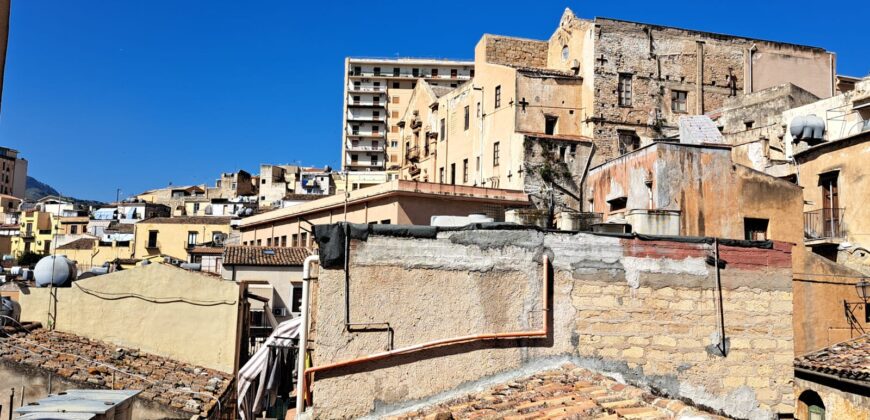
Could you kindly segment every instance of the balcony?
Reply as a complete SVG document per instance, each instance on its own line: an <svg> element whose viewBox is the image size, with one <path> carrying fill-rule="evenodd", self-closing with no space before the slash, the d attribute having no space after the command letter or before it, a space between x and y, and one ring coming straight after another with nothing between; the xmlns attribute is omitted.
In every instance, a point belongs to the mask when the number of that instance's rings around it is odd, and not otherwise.
<svg viewBox="0 0 870 420"><path fill-rule="evenodd" d="M380 161L367 161L359 160L355 161L351 160L348 166L353 167L377 168L380 168L384 166L384 162Z"/></svg>
<svg viewBox="0 0 870 420"><path fill-rule="evenodd" d="M844 220L844 208L823 208L804 213L804 226L805 244L810 246L814 245L837 244L845 240L845 236L846 232Z"/></svg>
<svg viewBox="0 0 870 420"><path fill-rule="evenodd" d="M156 250L160 248L160 246L159 242L155 241L147 241L145 247L148 250Z"/></svg>
<svg viewBox="0 0 870 420"><path fill-rule="evenodd" d="M375 152L384 152L384 146L360 145L356 145L350 144L346 146L346 150L349 151Z"/></svg>
<svg viewBox="0 0 870 420"><path fill-rule="evenodd" d="M386 120L386 116L384 115L372 116L374 115L355 115L350 113L346 116L348 121L372 122L384 123Z"/></svg>
<svg viewBox="0 0 870 420"><path fill-rule="evenodd" d="M27 232L22 232L20 235L21 238L27 240L34 239L35 237L35 233L32 231L25 231Z"/></svg>
<svg viewBox="0 0 870 420"><path fill-rule="evenodd" d="M372 132L352 131L347 134L347 137L352 138L366 138L381 139L386 136L386 131L380 132Z"/></svg>
<svg viewBox="0 0 870 420"><path fill-rule="evenodd" d="M360 86L348 85L348 91L350 92L373 93L371 92L380 93L385 93L387 90L386 86Z"/></svg>
<svg viewBox="0 0 870 420"><path fill-rule="evenodd" d="M406 159L413 162L415 161L419 161L420 157L420 152L419 148L416 147L412 147L406 150Z"/></svg>

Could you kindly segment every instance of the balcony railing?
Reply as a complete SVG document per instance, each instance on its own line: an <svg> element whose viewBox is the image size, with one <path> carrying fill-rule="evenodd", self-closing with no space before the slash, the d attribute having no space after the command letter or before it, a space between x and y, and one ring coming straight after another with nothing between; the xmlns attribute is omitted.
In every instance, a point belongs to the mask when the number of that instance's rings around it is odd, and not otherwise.
<svg viewBox="0 0 870 420"><path fill-rule="evenodd" d="M387 88L384 86L355 86L351 85L347 87L349 92L379 92L381 93L386 92Z"/></svg>
<svg viewBox="0 0 870 420"><path fill-rule="evenodd" d="M384 138L386 135L386 131L372 132L361 132L359 131L355 132L351 130L347 135L348 137L373 138Z"/></svg>
<svg viewBox="0 0 870 420"><path fill-rule="evenodd" d="M386 116L384 115L375 116L371 115L361 115L347 114L347 121L353 121L376 122L386 122Z"/></svg>
<svg viewBox="0 0 870 420"><path fill-rule="evenodd" d="M35 235L33 231L26 231L20 234L20 235L22 239L31 239L35 238Z"/></svg>
<svg viewBox="0 0 870 420"><path fill-rule="evenodd" d="M356 167L382 167L385 163L381 161L368 161L358 160L356 161L350 161L349 166Z"/></svg>
<svg viewBox="0 0 870 420"><path fill-rule="evenodd" d="M420 157L420 150L416 147L410 147L406 152L406 156L407 160L412 161L418 161Z"/></svg>
<svg viewBox="0 0 870 420"><path fill-rule="evenodd" d="M823 208L804 213L804 227L805 239L810 240L828 240L845 239L844 208Z"/></svg>
<svg viewBox="0 0 870 420"><path fill-rule="evenodd" d="M356 145L350 144L345 148L349 151L369 151L380 152L384 151L385 147L383 146L360 145Z"/></svg>

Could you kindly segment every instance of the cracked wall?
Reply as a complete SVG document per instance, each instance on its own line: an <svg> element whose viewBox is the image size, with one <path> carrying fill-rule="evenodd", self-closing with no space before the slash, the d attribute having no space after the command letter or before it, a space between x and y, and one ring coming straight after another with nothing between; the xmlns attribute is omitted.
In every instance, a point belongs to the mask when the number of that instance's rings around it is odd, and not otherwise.
<svg viewBox="0 0 870 420"><path fill-rule="evenodd" d="M365 242L353 242L351 257L351 322L389 322L395 331L394 344L396 348L468 334L541 329L542 254L547 253L553 263L551 314L552 335L548 338L477 342L437 348L361 365L319 373L313 386L316 418L376 416L428 401L439 395L550 360L567 358L625 381L741 418L770 418L776 413L791 413L793 404L792 380L791 283L790 246L776 243L773 249L720 247L721 258L729 263L722 273L727 358L719 355L712 345L720 342L714 270L704 263L710 244L636 240L581 234L548 234L526 230L441 232L436 240L372 236ZM348 333L343 329L344 271L321 270L316 308L315 364L326 364L383 351L388 344L386 333Z"/></svg>

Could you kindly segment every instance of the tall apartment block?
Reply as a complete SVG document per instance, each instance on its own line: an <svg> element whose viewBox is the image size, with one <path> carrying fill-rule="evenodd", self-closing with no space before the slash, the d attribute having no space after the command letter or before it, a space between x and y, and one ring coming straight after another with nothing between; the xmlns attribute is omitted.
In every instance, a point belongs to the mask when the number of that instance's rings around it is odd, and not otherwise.
<svg viewBox="0 0 870 420"><path fill-rule="evenodd" d="M348 57L345 61L342 168L357 176L349 176L351 184L374 184L386 181L390 171L397 173L402 163L398 123L418 80L423 79L434 86L457 87L474 76L474 61L399 58L401 59L373 59Z"/></svg>
<svg viewBox="0 0 870 420"><path fill-rule="evenodd" d="M24 159L18 157L18 151L4 147L0 147L0 194L10 195L23 199L25 194L28 162Z"/></svg>

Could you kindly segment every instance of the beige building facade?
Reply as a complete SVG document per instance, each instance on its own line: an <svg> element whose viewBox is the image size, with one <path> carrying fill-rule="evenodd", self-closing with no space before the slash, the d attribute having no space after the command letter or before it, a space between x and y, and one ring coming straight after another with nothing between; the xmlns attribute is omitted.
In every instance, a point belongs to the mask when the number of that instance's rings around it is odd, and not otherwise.
<svg viewBox="0 0 870 420"><path fill-rule="evenodd" d="M356 223L429 225L433 216L467 216L471 214L484 214L498 221L503 221L505 209L527 207L529 203L527 195L518 191L465 186L454 186L438 184L396 180L372 187L365 188L349 193L346 201L344 195L336 195L286 208L260 214L244 219L239 226L242 245L265 246L314 247L314 242L311 233L312 225L335 223L341 221Z"/></svg>
<svg viewBox="0 0 870 420"><path fill-rule="evenodd" d="M347 57L345 63L342 150L342 168L351 172L376 172L395 173L401 164L402 153L398 122L415 87L422 79L435 86L456 87L474 76L474 63L470 61L402 58L398 59L382 59ZM361 183L361 178L354 183Z"/></svg>
<svg viewBox="0 0 870 420"><path fill-rule="evenodd" d="M21 199L25 199L26 180L27 176L28 160L18 157L19 151L3 147L0 147L0 194L10 195ZM0 44L2 44L2 64L0 64L0 76L2 76L2 65L5 65L5 54L6 42L4 38ZM0 25L5 33L8 29L8 24L6 25ZM8 1L4 7L8 9ZM0 15L4 15L1 10ZM0 82L1 87L3 82Z"/></svg>
<svg viewBox="0 0 870 420"><path fill-rule="evenodd" d="M230 218L224 217L200 217L178 216L180 217L165 218L161 217L143 220L135 224L135 243L133 257L139 259L161 255L170 256L182 261L189 261L188 251L198 245L214 241L215 236L228 237L231 232Z"/></svg>

